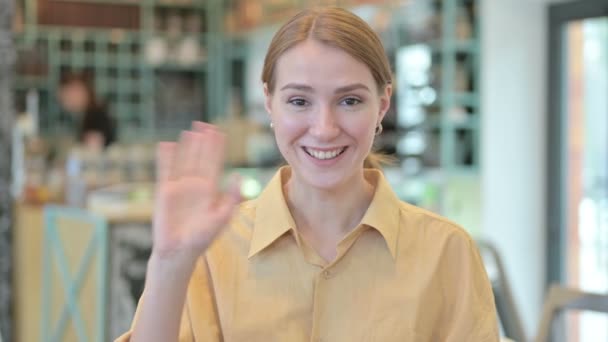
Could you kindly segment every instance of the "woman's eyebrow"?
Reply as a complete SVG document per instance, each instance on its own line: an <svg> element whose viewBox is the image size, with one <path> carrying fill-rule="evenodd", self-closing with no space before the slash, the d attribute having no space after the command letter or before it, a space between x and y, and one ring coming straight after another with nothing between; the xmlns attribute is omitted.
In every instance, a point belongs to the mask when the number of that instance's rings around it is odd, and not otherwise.
<svg viewBox="0 0 608 342"><path fill-rule="evenodd" d="M288 83L287 85L283 86L280 90L292 89L309 92L313 92L313 88L310 86L305 84L293 83Z"/></svg>
<svg viewBox="0 0 608 342"><path fill-rule="evenodd" d="M367 92L371 92L371 90L365 85L361 83L355 83L353 84L337 88L335 91L336 95L338 93L343 93L348 92L359 89L363 89L369 91Z"/></svg>
<svg viewBox="0 0 608 342"><path fill-rule="evenodd" d="M354 90L361 89L367 90L368 92L372 92L367 86L361 83L352 84L337 88L335 91L336 94L341 93L349 92ZM309 92L314 92L313 88L309 85L297 83L288 83L287 85L283 86L280 90L292 89Z"/></svg>

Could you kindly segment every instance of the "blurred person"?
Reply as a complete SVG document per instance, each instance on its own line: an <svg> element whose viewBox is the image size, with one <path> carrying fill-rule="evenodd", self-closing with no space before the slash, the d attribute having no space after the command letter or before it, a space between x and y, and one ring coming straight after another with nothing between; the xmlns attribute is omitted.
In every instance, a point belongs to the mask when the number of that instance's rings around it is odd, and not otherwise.
<svg viewBox="0 0 608 342"><path fill-rule="evenodd" d="M327 8L303 11L292 18L275 34L267 52L262 76L265 104L280 152L289 165L281 167L257 199L240 203L238 181L225 189L221 188L226 137L215 126L195 121L191 130L183 132L178 142L159 143L157 156L158 180L153 226L153 249L148 265L145 288L130 330L117 341L288 341L417 341L498 341L498 324L491 286L474 242L462 228L440 216L400 201L379 169L364 167L391 101L392 85L390 66L379 38L362 19L343 9Z"/></svg>
<svg viewBox="0 0 608 342"><path fill-rule="evenodd" d="M78 142L86 146L95 148L106 147L115 142L117 126L115 121L109 113L106 105L97 98L93 84L89 78L83 74L77 73L70 73L63 77L58 93L59 102L61 107L74 117L77 122L78 129L76 138Z"/></svg>

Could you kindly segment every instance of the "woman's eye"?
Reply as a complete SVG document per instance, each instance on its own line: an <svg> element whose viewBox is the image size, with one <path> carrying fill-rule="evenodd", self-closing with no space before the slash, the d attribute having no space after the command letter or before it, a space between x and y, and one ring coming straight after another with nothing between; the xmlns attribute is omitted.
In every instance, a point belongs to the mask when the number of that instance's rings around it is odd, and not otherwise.
<svg viewBox="0 0 608 342"><path fill-rule="evenodd" d="M348 106L353 106L361 103L362 101L357 98L351 97L350 97L343 100L342 103Z"/></svg>
<svg viewBox="0 0 608 342"><path fill-rule="evenodd" d="M307 103L307 101L303 99L295 98L297 99L293 99L289 100L289 103L296 106L305 106Z"/></svg>

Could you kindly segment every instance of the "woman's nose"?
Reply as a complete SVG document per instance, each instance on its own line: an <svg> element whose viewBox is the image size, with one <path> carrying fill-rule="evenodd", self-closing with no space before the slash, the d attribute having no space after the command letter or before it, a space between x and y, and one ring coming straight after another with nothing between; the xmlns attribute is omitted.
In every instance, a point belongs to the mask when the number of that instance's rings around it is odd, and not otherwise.
<svg viewBox="0 0 608 342"><path fill-rule="evenodd" d="M314 115L312 125L311 123L310 133L318 139L321 140L331 140L339 135L340 129L334 113L329 107L323 107Z"/></svg>

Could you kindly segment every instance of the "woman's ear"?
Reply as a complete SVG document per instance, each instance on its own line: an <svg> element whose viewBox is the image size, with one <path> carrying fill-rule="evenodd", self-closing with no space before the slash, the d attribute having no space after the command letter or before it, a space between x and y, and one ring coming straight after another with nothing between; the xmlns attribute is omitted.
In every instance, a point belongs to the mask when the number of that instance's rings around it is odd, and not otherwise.
<svg viewBox="0 0 608 342"><path fill-rule="evenodd" d="M383 92L380 96L380 109L378 115L379 115L377 124L379 124L383 119L390 107L391 102L392 88L392 84L387 84Z"/></svg>
<svg viewBox="0 0 608 342"><path fill-rule="evenodd" d="M268 88L268 84L265 82L263 85L265 99L264 104L264 106L268 114L270 115L272 111L271 110L271 100L272 96Z"/></svg>

